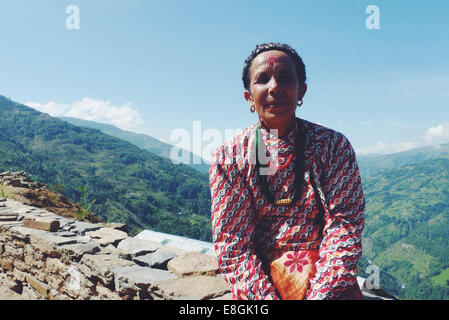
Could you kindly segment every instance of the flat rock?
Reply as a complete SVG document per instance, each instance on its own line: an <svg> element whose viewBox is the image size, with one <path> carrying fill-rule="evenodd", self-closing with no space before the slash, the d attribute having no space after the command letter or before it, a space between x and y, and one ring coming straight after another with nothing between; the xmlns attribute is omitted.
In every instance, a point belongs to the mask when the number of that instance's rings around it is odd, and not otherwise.
<svg viewBox="0 0 449 320"><path fill-rule="evenodd" d="M77 243L76 238L71 238L58 236L44 231L36 230L32 230L30 234L30 240L31 244L39 240L49 242L58 246Z"/></svg>
<svg viewBox="0 0 449 320"><path fill-rule="evenodd" d="M176 257L176 254L172 251L161 248L161 249L156 250L155 252L149 253L145 255L136 257L132 260L141 266L145 266L151 268L166 269L167 262Z"/></svg>
<svg viewBox="0 0 449 320"><path fill-rule="evenodd" d="M128 235L124 232L116 229L105 227L95 231L87 232L86 231L86 235L91 237L93 241L103 246L106 246L110 244L116 244L122 240L128 237Z"/></svg>
<svg viewBox="0 0 449 320"><path fill-rule="evenodd" d="M85 236L80 236L76 237L76 239L78 243L93 243L93 241L91 237L84 235Z"/></svg>
<svg viewBox="0 0 449 320"><path fill-rule="evenodd" d="M20 215L29 214L33 214L34 210L27 208L15 208L14 211Z"/></svg>
<svg viewBox="0 0 449 320"><path fill-rule="evenodd" d="M100 247L98 244L94 243L76 243L74 244L70 244L61 246L62 256L62 260L67 261L79 261L82 257L83 255L88 254L94 254L100 251Z"/></svg>
<svg viewBox="0 0 449 320"><path fill-rule="evenodd" d="M129 260L131 260L125 255L119 253L121 253L116 247L111 244L104 247L101 247L100 255L101 254L113 255L119 258L123 258Z"/></svg>
<svg viewBox="0 0 449 320"><path fill-rule="evenodd" d="M64 230L59 232L61 232L65 231L69 232L71 231L66 230L70 228L68 227L74 223L74 221L70 221L70 220L59 217L58 218L54 218L59 221L60 225L60 229ZM74 231L73 233L75 233Z"/></svg>
<svg viewBox="0 0 449 320"><path fill-rule="evenodd" d="M168 271L137 266L133 266L129 267L117 267L113 269L115 277L115 286L116 290L122 294L131 293L139 291L148 289L152 285L157 283L161 281L164 281L177 278L174 274Z"/></svg>
<svg viewBox="0 0 449 320"><path fill-rule="evenodd" d="M11 221L0 221L0 226L17 226L22 224L22 222L21 221L13 220Z"/></svg>
<svg viewBox="0 0 449 320"><path fill-rule="evenodd" d="M216 298L210 299L213 300L233 300L233 296L231 292L227 293L224 295Z"/></svg>
<svg viewBox="0 0 449 320"><path fill-rule="evenodd" d="M213 276L218 273L218 263L216 258L212 256L199 253L200 252L190 252L179 256L169 261L167 267L172 272L180 277L184 277L200 275L206 275Z"/></svg>
<svg viewBox="0 0 449 320"><path fill-rule="evenodd" d="M59 247L60 246L68 244L72 244L76 243L76 238L71 238L56 236L50 233L44 231L36 230L32 230L30 237L30 242L33 247L46 254L52 257L61 257L61 251Z"/></svg>
<svg viewBox="0 0 449 320"><path fill-rule="evenodd" d="M172 246L168 245L164 245L163 248L167 250L169 250L175 253L177 257L178 256L181 256L190 251L186 250Z"/></svg>
<svg viewBox="0 0 449 320"><path fill-rule="evenodd" d="M195 276L186 278L174 279L160 282L149 289L160 296L160 297L170 299L197 300L211 299L222 296L230 292L229 286L223 278L212 276Z"/></svg>
<svg viewBox="0 0 449 320"><path fill-rule="evenodd" d="M42 210L42 209L34 212L36 216L41 217L50 217L52 218L59 217L54 213L46 210Z"/></svg>
<svg viewBox="0 0 449 320"><path fill-rule="evenodd" d="M63 227L64 230L76 233L80 235L85 235L86 232L94 231L100 229L101 227L100 225L84 222L78 221L76 221L72 223Z"/></svg>
<svg viewBox="0 0 449 320"><path fill-rule="evenodd" d="M28 241L33 230L20 226L16 226L18 227L12 227L10 230L10 232L13 236L14 237L21 240Z"/></svg>
<svg viewBox="0 0 449 320"><path fill-rule="evenodd" d="M128 232L128 228L126 224L122 223L116 223L112 222L114 223L106 223L105 222L104 227L108 227L119 230L124 232Z"/></svg>
<svg viewBox="0 0 449 320"><path fill-rule="evenodd" d="M153 252L157 250L161 247L161 244L155 241L146 240L133 238L122 239L116 248L126 255L130 255L132 257L143 255Z"/></svg>
<svg viewBox="0 0 449 320"><path fill-rule="evenodd" d="M2 210L0 210L0 217L5 216L18 216L18 213L14 211L7 208L2 208Z"/></svg>
<svg viewBox="0 0 449 320"><path fill-rule="evenodd" d="M50 290L50 287L46 284L40 281L34 277L30 275L27 275L26 277L26 281L37 291L45 298L47 297Z"/></svg>
<svg viewBox="0 0 449 320"><path fill-rule="evenodd" d="M1 215L0 213L0 221L4 222L7 221L16 221L18 217L18 215L11 214L9 215Z"/></svg>
<svg viewBox="0 0 449 320"><path fill-rule="evenodd" d="M65 231L58 231L60 232L55 232L54 235L62 237L73 237L77 236L77 234L73 232Z"/></svg>
<svg viewBox="0 0 449 320"><path fill-rule="evenodd" d="M114 281L114 275L112 269L120 267L132 266L136 264L128 260L122 259L112 255L108 255L98 254L94 255L86 254L82 257L81 262L84 266L88 267L89 271L84 269L84 272L88 271L87 272L86 276L90 277L95 276L101 281L103 285L108 286Z"/></svg>

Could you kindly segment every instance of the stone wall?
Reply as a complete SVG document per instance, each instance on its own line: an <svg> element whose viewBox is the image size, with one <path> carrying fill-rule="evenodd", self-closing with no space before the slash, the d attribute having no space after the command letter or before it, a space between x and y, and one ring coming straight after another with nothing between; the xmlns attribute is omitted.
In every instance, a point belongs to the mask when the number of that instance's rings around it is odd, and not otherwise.
<svg viewBox="0 0 449 320"><path fill-rule="evenodd" d="M9 171L5 172L1 172L0 175L0 185L9 185L15 187L20 187L32 189L37 189L39 190L45 187L43 184L37 182L33 182L24 171L16 172L12 172Z"/></svg>
<svg viewBox="0 0 449 320"><path fill-rule="evenodd" d="M218 266L215 258L198 252L190 252L168 247L157 242L128 237L124 224L89 223L59 216L46 210L26 205L11 199L0 200L0 289L0 298L27 299L160 299L168 300L181 299L231 299L227 284L218 273Z"/></svg>
<svg viewBox="0 0 449 320"><path fill-rule="evenodd" d="M133 238L128 236L125 225L116 223L95 223L79 221L66 214L65 210L57 211L58 206L52 207L58 214L8 198L3 198L1 191L0 196L0 299L84 299L114 299L191 300L214 299L226 300L232 298L227 284L218 273L217 261L215 257L192 251L187 251L165 245L155 241ZM38 190L40 196L48 191L45 186L31 181L24 172L0 172L0 186L7 186ZM367 289L365 278L358 278L365 299L395 299L380 289ZM39 201L37 206L49 201ZM99 221L97 218L89 221ZM63 201L64 206L69 202Z"/></svg>

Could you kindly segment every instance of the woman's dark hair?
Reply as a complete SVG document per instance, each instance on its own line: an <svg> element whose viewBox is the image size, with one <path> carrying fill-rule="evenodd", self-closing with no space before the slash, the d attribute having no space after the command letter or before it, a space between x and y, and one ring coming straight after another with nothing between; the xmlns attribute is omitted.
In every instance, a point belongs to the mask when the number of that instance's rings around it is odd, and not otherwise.
<svg viewBox="0 0 449 320"><path fill-rule="evenodd" d="M263 52L273 50L278 50L283 52L289 55L293 60L295 64L298 80L300 85L304 84L306 80L306 75L305 66L301 58L293 48L286 44L276 43L271 42L271 43L260 44L256 46L256 47L245 61L245 62L242 74L242 78L245 90L249 90L250 86L250 74L249 70L251 66L252 62L256 56Z"/></svg>

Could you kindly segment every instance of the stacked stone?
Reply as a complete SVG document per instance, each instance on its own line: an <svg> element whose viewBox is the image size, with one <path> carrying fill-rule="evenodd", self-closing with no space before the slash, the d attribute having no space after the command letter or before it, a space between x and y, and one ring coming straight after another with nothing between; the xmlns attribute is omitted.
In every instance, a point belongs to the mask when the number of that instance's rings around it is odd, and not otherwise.
<svg viewBox="0 0 449 320"><path fill-rule="evenodd" d="M13 291L17 296L27 299L207 299L230 299L229 288L218 272L217 258L196 252L188 252L165 246L157 242L128 237L123 224L86 223L58 216L48 211L28 206L10 199L4 199L0 204L0 286Z"/></svg>
<svg viewBox="0 0 449 320"><path fill-rule="evenodd" d="M10 186L15 187L19 187L33 189L40 189L44 188L44 185L40 183L34 182L30 179L24 171L17 172L13 172L7 171L8 172L4 172L0 173L0 185Z"/></svg>

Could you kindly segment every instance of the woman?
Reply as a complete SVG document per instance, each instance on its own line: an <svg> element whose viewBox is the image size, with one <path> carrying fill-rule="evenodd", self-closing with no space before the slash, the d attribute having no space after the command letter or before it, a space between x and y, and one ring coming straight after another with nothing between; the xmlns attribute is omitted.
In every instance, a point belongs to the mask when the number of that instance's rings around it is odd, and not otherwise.
<svg viewBox="0 0 449 320"><path fill-rule="evenodd" d="M234 299L358 299L363 297L356 280L357 262L361 255L361 235L364 225L364 199L359 172L353 150L348 140L340 133L295 117L296 107L301 106L307 89L305 67L295 50L286 44L271 43L258 45L245 62L243 73L244 97L249 103L251 112L257 112L259 122L247 128L241 133L217 148L212 158L210 172L213 236L220 271L230 286Z"/></svg>

